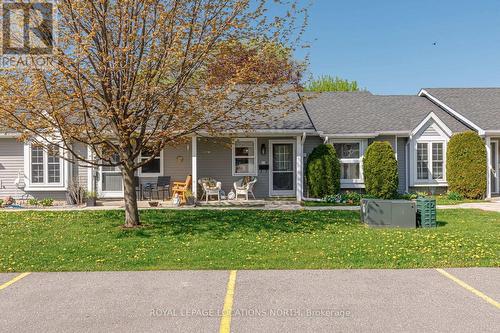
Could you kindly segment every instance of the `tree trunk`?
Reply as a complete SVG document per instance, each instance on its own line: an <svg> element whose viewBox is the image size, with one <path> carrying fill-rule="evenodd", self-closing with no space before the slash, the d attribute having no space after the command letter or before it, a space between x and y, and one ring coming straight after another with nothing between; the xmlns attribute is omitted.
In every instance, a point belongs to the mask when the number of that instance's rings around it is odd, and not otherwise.
<svg viewBox="0 0 500 333"><path fill-rule="evenodd" d="M139 213L138 209L137 200L136 190L134 180L134 171L128 169L124 167L122 170L122 174L124 185L125 216L125 221L124 228L134 228L140 225Z"/></svg>

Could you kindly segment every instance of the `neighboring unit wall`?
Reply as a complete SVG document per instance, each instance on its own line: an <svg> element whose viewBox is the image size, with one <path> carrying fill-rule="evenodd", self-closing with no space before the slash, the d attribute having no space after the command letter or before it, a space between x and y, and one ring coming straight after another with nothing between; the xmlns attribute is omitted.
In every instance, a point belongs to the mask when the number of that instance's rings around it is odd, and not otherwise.
<svg viewBox="0 0 500 333"><path fill-rule="evenodd" d="M7 197L11 196L15 198L20 198L24 193L22 190L18 189L14 183L15 179L19 177L22 179L24 171L24 146L17 139L11 138L0 139L0 188L1 198Z"/></svg>
<svg viewBox="0 0 500 333"><path fill-rule="evenodd" d="M66 200L66 191L40 191L26 192L16 186L15 181L19 176L22 181L24 174L24 144L16 139L14 138L0 138L0 198L3 198L11 196L16 199L24 199L33 197L38 199L49 198L57 200Z"/></svg>

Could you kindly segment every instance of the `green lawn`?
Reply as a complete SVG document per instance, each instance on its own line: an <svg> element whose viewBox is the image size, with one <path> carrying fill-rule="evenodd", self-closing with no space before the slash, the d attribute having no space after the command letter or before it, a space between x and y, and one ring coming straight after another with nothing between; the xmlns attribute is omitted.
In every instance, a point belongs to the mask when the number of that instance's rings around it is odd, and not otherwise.
<svg viewBox="0 0 500 333"><path fill-rule="evenodd" d="M438 205L456 205L464 203L485 203L488 201L482 200L474 200L470 199L456 200L451 200L445 195L441 195L439 196L435 196L437 206Z"/></svg>
<svg viewBox="0 0 500 333"><path fill-rule="evenodd" d="M128 231L121 228L123 211L37 212L0 213L0 271L79 271L112 270L209 269L288 269L351 268L396 268L470 266L500 266L500 213L465 210L439 211L440 226L436 229L403 230L393 229L370 229L360 224L358 212L338 211L244 211L188 210L184 211L148 210L141 213L145 226L138 230Z"/></svg>

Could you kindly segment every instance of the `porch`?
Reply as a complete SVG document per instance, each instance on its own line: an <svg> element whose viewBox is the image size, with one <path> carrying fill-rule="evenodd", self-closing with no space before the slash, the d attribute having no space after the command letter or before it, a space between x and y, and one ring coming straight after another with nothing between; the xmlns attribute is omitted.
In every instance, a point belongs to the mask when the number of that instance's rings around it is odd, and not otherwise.
<svg viewBox="0 0 500 333"><path fill-rule="evenodd" d="M192 137L191 142L173 147L168 147L161 152L160 156L140 169L136 175L138 186L138 194L142 193L142 199L164 201L171 197L171 191L158 194L157 189L159 185L167 179L171 190L173 182L185 182L188 176L191 176L191 192L194 197L201 201L204 191L198 180L209 178L221 184L221 203L231 206L230 193L235 191L235 183L245 178L257 179L249 198L255 201L271 198L290 198L294 201L301 201L303 197L303 175L305 134L296 132L294 136L282 135L233 138L226 137L220 138ZM123 199L123 186L120 172L118 168L99 168L91 178L93 184L89 184L89 188L95 189L101 199ZM217 196L212 196L210 200L218 200ZM139 158L149 158L144 155Z"/></svg>

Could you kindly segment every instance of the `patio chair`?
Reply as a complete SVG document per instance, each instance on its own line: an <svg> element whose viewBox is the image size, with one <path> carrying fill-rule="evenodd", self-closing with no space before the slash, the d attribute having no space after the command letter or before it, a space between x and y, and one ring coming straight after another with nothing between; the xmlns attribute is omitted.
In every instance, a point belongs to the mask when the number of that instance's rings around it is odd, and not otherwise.
<svg viewBox="0 0 500 333"><path fill-rule="evenodd" d="M192 176L190 175L186 178L186 182L174 182L173 184L172 191L172 195L178 194L184 204L187 200L186 192L190 190L192 183Z"/></svg>
<svg viewBox="0 0 500 333"><path fill-rule="evenodd" d="M221 199L220 194L222 187L222 183L214 180L212 179L200 179L202 188L203 188L203 194L202 199L204 195L206 199L207 204L210 196L217 196L219 202Z"/></svg>
<svg viewBox="0 0 500 333"><path fill-rule="evenodd" d="M203 177L205 178L200 178L197 183L198 183L199 187L201 188L203 192L201 196L200 200L203 200L204 199L206 195L205 188L203 187L203 183L206 182L216 182L216 180L210 177Z"/></svg>
<svg viewBox="0 0 500 333"><path fill-rule="evenodd" d="M160 192L162 195L162 200L164 201L166 197L170 199L170 189L171 177L169 176L159 176L161 177L157 177L157 181L156 184L150 184L145 188L148 192L148 200L152 200L155 193L158 200L160 200ZM167 194L167 196L164 195Z"/></svg>
<svg viewBox="0 0 500 333"><path fill-rule="evenodd" d="M253 187L257 181L257 177L246 177L239 180L232 185L234 185L235 193L235 198L237 199L239 194L240 195L245 195L246 200L248 201L249 199L249 194L251 194L254 200L255 198L253 191Z"/></svg>

